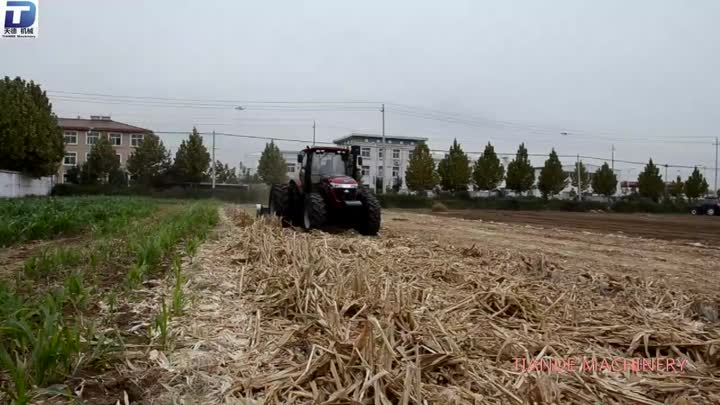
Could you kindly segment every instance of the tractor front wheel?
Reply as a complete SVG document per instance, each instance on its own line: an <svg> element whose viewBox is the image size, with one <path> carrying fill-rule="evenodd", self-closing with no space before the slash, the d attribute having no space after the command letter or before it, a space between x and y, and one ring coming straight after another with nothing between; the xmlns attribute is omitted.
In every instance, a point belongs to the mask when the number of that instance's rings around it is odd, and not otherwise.
<svg viewBox="0 0 720 405"><path fill-rule="evenodd" d="M305 230L309 230L313 228L319 228L323 226L327 219L327 210L325 202L322 196L318 193L310 193L306 195L303 206L303 218L302 225Z"/></svg>
<svg viewBox="0 0 720 405"><path fill-rule="evenodd" d="M381 209L380 204L375 195L365 190L361 190L358 195L358 199L362 202L362 213L359 217L355 227L358 232L363 235L377 235L381 224Z"/></svg>

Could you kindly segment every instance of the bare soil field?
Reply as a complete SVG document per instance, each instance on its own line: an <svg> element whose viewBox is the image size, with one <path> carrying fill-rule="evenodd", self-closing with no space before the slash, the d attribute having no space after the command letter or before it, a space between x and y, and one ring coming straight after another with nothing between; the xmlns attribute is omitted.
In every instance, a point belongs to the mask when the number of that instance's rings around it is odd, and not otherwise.
<svg viewBox="0 0 720 405"><path fill-rule="evenodd" d="M380 237L363 237L353 233L303 232L282 226L274 219L258 220L239 208L227 208L216 236L201 246L184 286L190 302L185 313L171 321L169 348L128 348L115 374L95 377L107 385L116 379L134 385L136 402L152 404L193 403L254 404L319 403L336 404L589 404L720 404L719 250L687 243L522 225L492 223L404 211L385 210ZM559 360L597 361L593 368L529 367ZM631 362L663 359L665 367L634 369ZM168 294L169 287L160 283L157 294ZM615 360L618 367L600 365ZM683 367L667 368L668 361Z"/></svg>
<svg viewBox="0 0 720 405"><path fill-rule="evenodd" d="M478 210L452 210L433 214L437 215L497 222L516 223L564 229L585 230L607 233L619 233L657 239L676 240L689 240L712 244L717 243L720 238L720 217L698 216L692 216L688 214L643 214L591 213L544 211ZM430 210L422 210L423 213L430 213Z"/></svg>

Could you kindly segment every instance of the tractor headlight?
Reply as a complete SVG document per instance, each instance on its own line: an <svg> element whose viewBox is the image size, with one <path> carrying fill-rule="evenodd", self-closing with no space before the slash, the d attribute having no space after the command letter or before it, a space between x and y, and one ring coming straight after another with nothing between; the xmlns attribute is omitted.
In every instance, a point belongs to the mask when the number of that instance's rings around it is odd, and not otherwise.
<svg viewBox="0 0 720 405"><path fill-rule="evenodd" d="M330 182L330 186L334 188L343 189L355 189L357 188L357 184L353 184L337 183Z"/></svg>

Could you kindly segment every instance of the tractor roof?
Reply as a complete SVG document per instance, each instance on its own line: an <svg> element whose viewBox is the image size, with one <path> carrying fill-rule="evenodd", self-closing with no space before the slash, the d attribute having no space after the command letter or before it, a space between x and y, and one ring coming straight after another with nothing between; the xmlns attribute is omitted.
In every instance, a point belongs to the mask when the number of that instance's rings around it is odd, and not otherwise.
<svg viewBox="0 0 720 405"><path fill-rule="evenodd" d="M312 147L308 147L302 151L306 153L308 152L323 151L348 152L348 148L344 147L327 146L314 146Z"/></svg>

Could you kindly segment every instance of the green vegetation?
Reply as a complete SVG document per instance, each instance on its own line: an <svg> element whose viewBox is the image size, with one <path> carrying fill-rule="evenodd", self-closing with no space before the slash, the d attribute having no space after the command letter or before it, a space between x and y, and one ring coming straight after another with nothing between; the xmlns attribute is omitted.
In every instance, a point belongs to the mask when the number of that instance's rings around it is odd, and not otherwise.
<svg viewBox="0 0 720 405"><path fill-rule="evenodd" d="M141 143L127 160L127 170L135 177L135 181L139 184L150 185L159 183L162 178L166 175L172 166L170 154L158 136L154 134L145 134Z"/></svg>
<svg viewBox="0 0 720 405"><path fill-rule="evenodd" d="M562 165L554 149L552 149L551 152L542 169L538 181L538 188L541 192L544 198L551 197L561 192L566 187L567 181L567 176L563 170Z"/></svg>
<svg viewBox="0 0 720 405"><path fill-rule="evenodd" d="M520 194L529 191L532 187L535 180L535 174L534 169L528 157L528 153L523 142L519 147L514 160L508 164L506 180L506 188L514 191Z"/></svg>
<svg viewBox="0 0 720 405"><path fill-rule="evenodd" d="M265 184L278 184L286 182L287 164L278 147L272 141L266 144L265 148L262 153L258 164L257 173Z"/></svg>
<svg viewBox="0 0 720 405"><path fill-rule="evenodd" d="M580 192L577 194L583 193L589 190L591 184L591 178L590 174L587 170L582 162L576 162L574 169L570 174L571 185L576 189L580 188ZM578 176L580 180L578 185ZM579 171L579 176L577 175Z"/></svg>
<svg viewBox="0 0 720 405"><path fill-rule="evenodd" d="M411 158L409 160L406 172L405 179L407 186L410 190L422 192L430 190L439 183L439 177L436 171L435 164L426 143L418 143L415 148Z"/></svg>
<svg viewBox="0 0 720 405"><path fill-rule="evenodd" d="M659 173L659 169L653 162L651 158L648 163L638 177L639 194L643 197L649 198L657 202L662 194L663 195L665 187L661 176Z"/></svg>
<svg viewBox="0 0 720 405"><path fill-rule="evenodd" d="M617 191L617 177L613 171L608 165L606 161L596 172L592 178L592 187L595 192L601 195L603 195L609 198Z"/></svg>
<svg viewBox="0 0 720 405"><path fill-rule="evenodd" d="M467 191L467 187L470 181L471 168L468 156L463 150L460 144L455 139L446 156L438 165L438 173L440 177L440 183L444 191Z"/></svg>
<svg viewBox="0 0 720 405"><path fill-rule="evenodd" d="M100 227L94 226L90 240L71 246L55 246L28 257L14 279L0 280L0 366L8 371L6 380L0 375L0 402L7 400L24 405L34 395L33 390L62 382L86 367L101 368L113 359L113 354L123 343L123 336L116 332L100 332L114 329L107 318L98 318L90 303L105 302L112 314L120 297L130 303L137 294L134 290L148 274L158 278L166 269L173 268L175 281L171 313L180 314L185 304L182 288L179 253L196 252L199 244L218 221L217 205L211 201L192 203L161 202L147 199L111 198L97 199L59 198L57 202L70 210L73 203L81 205L87 200L101 200L122 212L124 205L140 203L151 208L131 218L121 215L105 222L113 224L96 233ZM163 300L158 316L149 320L161 347L168 345L170 311ZM124 271L127 282L123 284L119 278Z"/></svg>
<svg viewBox="0 0 720 405"><path fill-rule="evenodd" d="M81 182L84 184L108 183L115 184L127 184L124 178L124 173L120 169L120 162L114 148L106 136L101 136L91 150L86 163L82 165L80 175Z"/></svg>
<svg viewBox="0 0 720 405"><path fill-rule="evenodd" d="M6 199L0 200L0 246L7 246L32 240L45 239L57 236L65 236L77 234L83 231L92 231L100 234L124 225L131 219L145 216L156 209L156 205L151 199L95 197L63 198L40 198L32 197L19 199Z"/></svg>
<svg viewBox="0 0 720 405"><path fill-rule="evenodd" d="M481 190L492 190L498 187L504 178L505 170L497 156L492 145L488 143L479 159L475 163L472 175L476 187Z"/></svg>
<svg viewBox="0 0 720 405"><path fill-rule="evenodd" d="M40 86L31 81L27 82L20 78L12 79L5 77L0 83L0 151L0 169L23 172L34 177L48 176L55 173L64 156L64 141L62 132L57 125L57 119L52 110L52 106Z"/></svg>
<svg viewBox="0 0 720 405"><path fill-rule="evenodd" d="M694 200L708 192L709 186L705 178L700 172L696 166L693 172L688 178L684 185L685 194L689 199Z"/></svg>
<svg viewBox="0 0 720 405"><path fill-rule="evenodd" d="M172 169L172 175L177 181L186 182L200 182L206 179L206 173L210 163L210 155L203 144L203 140L195 127L192 131L187 140L183 140L176 154Z"/></svg>

